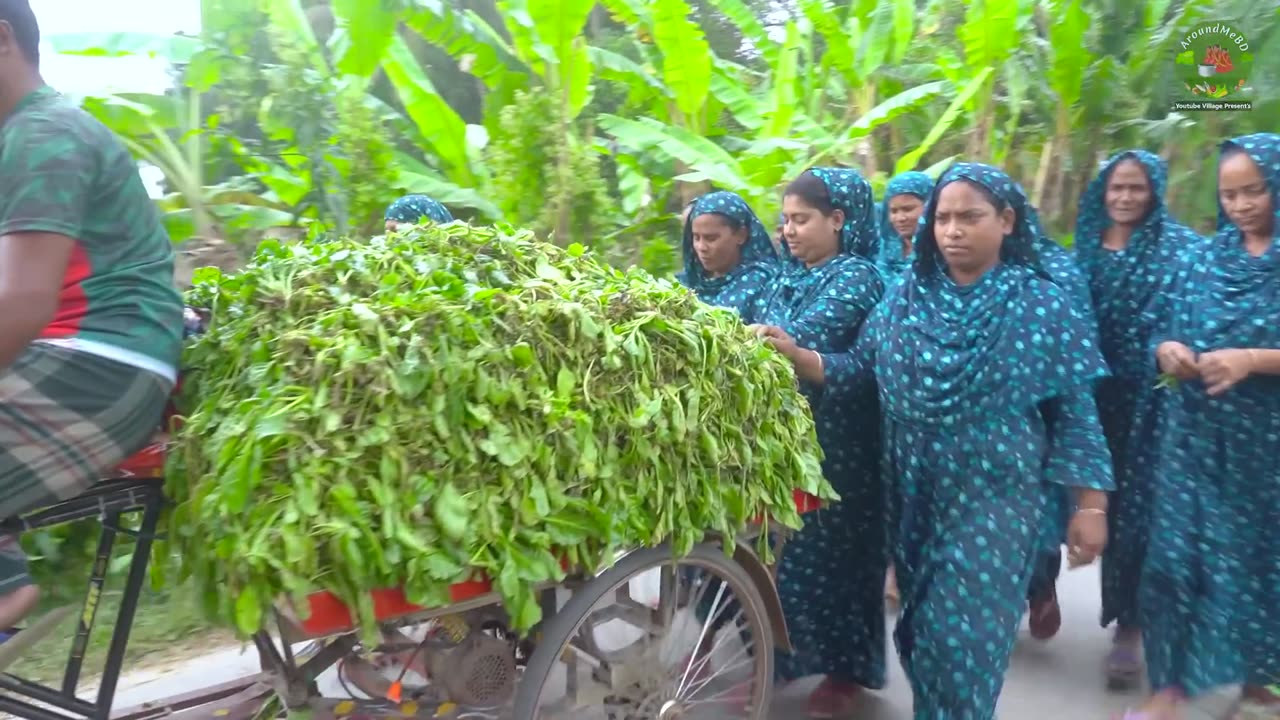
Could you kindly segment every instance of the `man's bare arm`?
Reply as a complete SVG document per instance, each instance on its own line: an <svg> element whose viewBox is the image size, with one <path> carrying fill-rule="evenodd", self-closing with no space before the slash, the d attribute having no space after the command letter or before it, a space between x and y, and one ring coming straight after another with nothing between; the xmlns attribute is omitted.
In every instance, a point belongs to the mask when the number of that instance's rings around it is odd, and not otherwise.
<svg viewBox="0 0 1280 720"><path fill-rule="evenodd" d="M73 239L61 234L41 232L23 232L0 236L0 369L9 367L55 317L66 270L75 244Z"/></svg>

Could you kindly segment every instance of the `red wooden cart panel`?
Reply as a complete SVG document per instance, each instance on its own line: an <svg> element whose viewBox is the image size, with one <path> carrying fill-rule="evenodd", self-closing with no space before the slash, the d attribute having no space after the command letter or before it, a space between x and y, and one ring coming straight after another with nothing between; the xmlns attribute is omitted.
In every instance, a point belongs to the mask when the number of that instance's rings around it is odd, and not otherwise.
<svg viewBox="0 0 1280 720"><path fill-rule="evenodd" d="M335 595L327 590L309 594L307 599L310 612L306 620L299 620L299 626L309 635L315 637L350 631L355 626L351 610ZM422 611L427 609L407 602L403 590L396 588L371 591L375 620L385 621ZM493 586L487 579L454 584L450 588L451 602L460 603L490 592ZM805 513L821 509L822 500L798 490L793 493L798 512Z"/></svg>

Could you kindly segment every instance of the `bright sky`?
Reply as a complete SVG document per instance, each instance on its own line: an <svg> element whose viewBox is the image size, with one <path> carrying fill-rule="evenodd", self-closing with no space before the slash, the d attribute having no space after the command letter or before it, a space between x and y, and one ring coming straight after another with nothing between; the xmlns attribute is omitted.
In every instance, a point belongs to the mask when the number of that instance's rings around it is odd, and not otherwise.
<svg viewBox="0 0 1280 720"><path fill-rule="evenodd" d="M182 31L193 34L199 32L199 0L32 0L43 36L66 33L95 33L134 32L170 34ZM113 91L162 92L168 82L163 61L140 58L116 58L72 57L55 54L46 44L42 49L42 70L46 81L61 91L71 95L104 93Z"/></svg>
<svg viewBox="0 0 1280 720"><path fill-rule="evenodd" d="M43 36L67 33L95 33L136 32L160 34L199 33L199 0L31 0ZM170 85L166 63L161 59L138 57L109 58L68 56L54 53L46 42L41 47L41 70L46 82L67 95L76 96L125 92L161 93ZM145 166L141 172L153 195L159 194L159 170Z"/></svg>

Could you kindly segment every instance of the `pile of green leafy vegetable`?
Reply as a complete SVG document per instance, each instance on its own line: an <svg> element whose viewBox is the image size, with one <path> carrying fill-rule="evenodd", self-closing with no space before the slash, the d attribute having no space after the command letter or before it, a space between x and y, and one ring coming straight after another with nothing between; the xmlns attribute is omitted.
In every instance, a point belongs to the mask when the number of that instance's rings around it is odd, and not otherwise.
<svg viewBox="0 0 1280 720"><path fill-rule="evenodd" d="M373 629L369 589L403 586L412 603L447 604L449 585L484 573L492 578L517 629L527 630L541 617L534 586L564 577L563 565L596 570L623 548L671 542L682 553L713 530L730 536L763 514L798 528L793 488L833 500L836 495L822 478L814 424L787 360L751 336L734 314L705 306L683 289L638 270L623 272L603 264L575 245L566 249L536 241L530 233L452 223L384 238L263 245L243 272L199 271L187 301L212 312L209 328L186 348L182 416L167 470L171 538L185 574L195 576L210 614L248 633L259 629L273 600L287 594L299 604L309 591L329 589L354 608L363 628Z"/></svg>

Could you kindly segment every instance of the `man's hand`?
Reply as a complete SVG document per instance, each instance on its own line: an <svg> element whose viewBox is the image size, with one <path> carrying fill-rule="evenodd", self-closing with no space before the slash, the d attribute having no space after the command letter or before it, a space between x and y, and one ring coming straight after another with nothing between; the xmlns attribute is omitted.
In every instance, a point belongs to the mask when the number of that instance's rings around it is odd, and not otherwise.
<svg viewBox="0 0 1280 720"><path fill-rule="evenodd" d="M55 317L68 265L76 243L72 238L57 233L31 232L0 236L0 368L8 367Z"/></svg>

